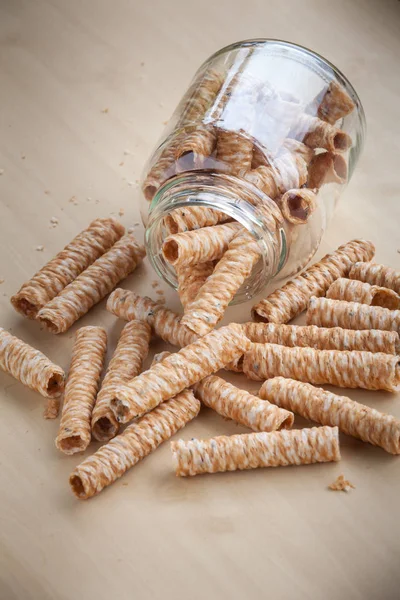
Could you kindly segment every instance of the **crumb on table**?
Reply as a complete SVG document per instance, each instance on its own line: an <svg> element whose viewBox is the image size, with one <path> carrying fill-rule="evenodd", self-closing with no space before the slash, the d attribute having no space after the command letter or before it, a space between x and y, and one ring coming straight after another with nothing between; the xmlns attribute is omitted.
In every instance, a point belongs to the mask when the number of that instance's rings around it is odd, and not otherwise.
<svg viewBox="0 0 400 600"><path fill-rule="evenodd" d="M40 245L36 246L35 250L39 252L40 252L44 251L44 247L43 245Z"/></svg>
<svg viewBox="0 0 400 600"><path fill-rule="evenodd" d="M345 479L343 474L340 474L334 482L329 485L329 489L333 490L334 491L343 491L348 492L352 489L355 489L355 486L349 481Z"/></svg>

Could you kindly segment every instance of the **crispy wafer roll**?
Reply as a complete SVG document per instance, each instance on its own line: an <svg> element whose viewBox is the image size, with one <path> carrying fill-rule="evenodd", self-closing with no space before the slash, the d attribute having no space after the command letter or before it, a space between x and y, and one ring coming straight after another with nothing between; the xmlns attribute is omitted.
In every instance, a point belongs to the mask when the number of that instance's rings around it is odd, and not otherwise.
<svg viewBox="0 0 400 600"><path fill-rule="evenodd" d="M142 190L146 200L151 201L156 193L163 183L171 177L176 174L176 154L186 135L186 132L182 132L174 138L167 141L162 148L157 160L147 174L142 186Z"/></svg>
<svg viewBox="0 0 400 600"><path fill-rule="evenodd" d="M277 344L290 347L311 347L324 350L356 350L372 352L382 352L390 354L400 354L400 335L393 331L372 330L352 330L339 327L325 328L314 325L302 326L267 323L254 323L250 322L243 324L244 333L252 342Z"/></svg>
<svg viewBox="0 0 400 600"><path fill-rule="evenodd" d="M142 297L132 292L118 288L110 296L107 302L107 310L116 316L123 319L128 320L138 319L147 321L152 327L156 335L165 341L176 346L183 347L193 342L198 337L189 329L181 325L179 315L161 306L147 297Z"/></svg>
<svg viewBox="0 0 400 600"><path fill-rule="evenodd" d="M217 140L217 159L223 166L223 168L231 174L238 174L241 170L246 171L250 170L253 156L253 140L233 131L219 129Z"/></svg>
<svg viewBox="0 0 400 600"><path fill-rule="evenodd" d="M356 302L373 306L380 306L392 310L396 310L400 308L400 297L395 291L388 288L372 285L356 280L340 278L331 285L326 294L326 298Z"/></svg>
<svg viewBox="0 0 400 600"><path fill-rule="evenodd" d="M55 419L58 417L60 409L60 398L49 398L46 405L45 409L43 413L43 418L49 420Z"/></svg>
<svg viewBox="0 0 400 600"><path fill-rule="evenodd" d="M381 264L362 262L358 262L352 266L349 274L349 278L366 282L372 285L377 285L394 290L398 294L400 294L400 272Z"/></svg>
<svg viewBox="0 0 400 600"><path fill-rule="evenodd" d="M282 197L279 202L283 215L290 223L297 224L305 224L317 207L317 196L314 190L304 188L300 189L296 189L288 190Z"/></svg>
<svg viewBox="0 0 400 600"><path fill-rule="evenodd" d="M166 228L169 234L175 234L181 232L189 231L218 224L229 220L229 216L224 213L217 211L213 209L201 206L189 206L185 208L174 209L169 215L165 217L164 222Z"/></svg>
<svg viewBox="0 0 400 600"><path fill-rule="evenodd" d="M90 225L73 239L55 258L50 261L27 282L21 288L11 299L11 303L16 310L26 316L33 319L41 308L56 296L81 273L118 241L124 234L124 227L114 219L110 218L94 220Z"/></svg>
<svg viewBox="0 0 400 600"><path fill-rule="evenodd" d="M238 388L217 376L209 376L194 386L195 395L207 406L213 409L221 415L247 427L255 431L272 431L284 428L290 428L293 424L294 419L293 414L285 410L277 409L273 404L263 401L244 390Z"/></svg>
<svg viewBox="0 0 400 600"><path fill-rule="evenodd" d="M214 269L214 261L207 261L209 262L199 263L195 265L183 266L177 266L176 269L178 285L178 294L183 307L186 309L195 298L207 279L212 273Z"/></svg>
<svg viewBox="0 0 400 600"><path fill-rule="evenodd" d="M115 351L109 365L93 409L91 424L93 436L100 441L108 441L118 433L119 425L110 407L110 402L118 385L126 383L141 372L143 362L148 353L151 334L151 326L144 321L133 320L126 325L122 331Z"/></svg>
<svg viewBox="0 0 400 600"><path fill-rule="evenodd" d="M215 372L242 354L249 346L250 342L244 335L239 325L231 325L214 331L166 358L161 362L132 380L128 384L117 389L115 398L111 402L112 409L118 421L124 423L128 422L134 418L151 410L161 403L196 383L205 377Z"/></svg>
<svg viewBox="0 0 400 600"><path fill-rule="evenodd" d="M37 318L50 331L57 334L67 331L76 321L84 315L96 304L112 291L116 284L127 277L137 266L145 255L145 248L138 243L132 234L128 234L115 244L106 254L101 257L68 286L55 298L39 311Z"/></svg>
<svg viewBox="0 0 400 600"><path fill-rule="evenodd" d="M322 152L314 156L309 165L307 184L309 188L315 188L319 189L323 184L332 183L336 183L343 184L347 182L348 174L348 169L346 159L341 154L328 152Z"/></svg>
<svg viewBox="0 0 400 600"><path fill-rule="evenodd" d="M341 327L349 329L377 329L397 332L400 336L400 310L391 310L376 306L370 306L358 303L327 299L325 298L311 298L307 313L307 323L325 327Z"/></svg>
<svg viewBox="0 0 400 600"><path fill-rule="evenodd" d="M210 107L221 88L224 82L225 78L224 74L214 69L210 69L203 74L200 81L197 77L188 91L184 109L178 125L183 126L189 124L200 119Z"/></svg>
<svg viewBox="0 0 400 600"><path fill-rule="evenodd" d="M227 249L229 244L238 232L243 228L240 223L233 222L170 235L166 238L162 247L162 252L164 257L167 262L175 266L182 266L193 265L219 259Z"/></svg>
<svg viewBox="0 0 400 600"><path fill-rule="evenodd" d="M73 493L80 499L87 499L100 492L107 486L113 483L129 469L181 429L190 421L196 417L200 409L200 403L194 396L192 391L186 389L174 398L160 405L152 411L130 425L119 435L103 446L94 454L86 459L74 469L69 480Z"/></svg>
<svg viewBox="0 0 400 600"><path fill-rule="evenodd" d="M177 162L176 168L177 172L187 170L185 163L182 166L179 161L185 156L190 155L192 159L193 166L200 169L204 164L205 159L209 157L212 154L216 144L216 134L215 129L210 126L200 126L193 130L186 133L187 134L180 144L176 149L176 153L175 157Z"/></svg>
<svg viewBox="0 0 400 600"><path fill-rule="evenodd" d="M226 309L240 287L249 276L260 256L260 249L257 242L250 233L245 230L237 235L230 243L228 249L215 267L213 272L206 281L195 299L185 313L181 320L181 324L186 326L199 335L204 335L213 329L223 317Z"/></svg>
<svg viewBox="0 0 400 600"><path fill-rule="evenodd" d="M309 464L321 462L340 461L340 453L338 431L337 427L316 427L308 429L253 433L229 436L221 436L205 440L193 439L188 441L180 440L171 443L174 464L177 476L192 476L200 474L268 467Z"/></svg>
<svg viewBox="0 0 400 600"><path fill-rule="evenodd" d="M393 416L374 410L347 397L334 394L306 383L280 377L276 377L265 382L258 393L260 397L271 402L284 409L295 412L303 417L323 425L338 426L339 430L347 434L380 447L392 454L400 454L400 421Z"/></svg>
<svg viewBox="0 0 400 600"><path fill-rule="evenodd" d="M276 376L284 377L315 384L331 384L339 387L358 388L378 390L396 391L400 389L400 357L389 354L354 351L319 350L313 348L289 347L273 344L252 344L249 350L245 353L243 361L243 372L250 378L256 380L269 379Z"/></svg>
<svg viewBox="0 0 400 600"><path fill-rule="evenodd" d="M274 159L273 164L269 166L260 166L257 168L246 172L242 170L241 174L246 180L253 184L273 199L291 189L298 188L305 184L308 176L307 171L307 164L302 155L286 151Z"/></svg>
<svg viewBox="0 0 400 600"><path fill-rule="evenodd" d="M60 425L56 441L57 448L66 454L72 454L83 451L88 447L91 439L91 417L97 394L101 373L105 358L107 339L106 331L100 327L89 326L78 329L76 333L69 374L67 381Z"/></svg>
<svg viewBox="0 0 400 600"><path fill-rule="evenodd" d="M351 137L347 133L320 119L303 113L297 121L290 134L290 136L302 142L311 148L322 148L332 152L345 152L351 147L352 143Z"/></svg>
<svg viewBox="0 0 400 600"><path fill-rule="evenodd" d="M338 120L346 116L352 112L355 106L353 101L342 86L336 82L332 81L323 95L322 100L318 108L318 117L328 122L328 123L333 124Z"/></svg>
<svg viewBox="0 0 400 600"><path fill-rule="evenodd" d="M327 254L322 260L308 268L300 274L253 307L253 319L269 322L285 323L298 315L306 309L309 299L313 296L322 296L333 282L340 277L347 275L353 262L360 260L369 260L373 257L375 250L373 243L363 240L354 240L341 246L331 254Z"/></svg>
<svg viewBox="0 0 400 600"><path fill-rule="evenodd" d="M63 369L53 363L43 354L38 350L27 344L0 327L0 368L5 372L9 374L26 386L48 398L52 398L60 396L64 388L65 375Z"/></svg>

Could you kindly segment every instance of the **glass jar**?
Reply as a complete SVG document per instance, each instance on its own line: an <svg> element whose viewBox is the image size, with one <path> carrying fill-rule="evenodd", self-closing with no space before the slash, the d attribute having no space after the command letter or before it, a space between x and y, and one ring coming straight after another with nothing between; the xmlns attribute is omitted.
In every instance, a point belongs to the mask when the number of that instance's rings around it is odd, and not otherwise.
<svg viewBox="0 0 400 600"><path fill-rule="evenodd" d="M359 98L348 80L328 61L306 48L278 40L251 40L234 44L219 51L206 61L196 74L188 90L179 104L146 168L142 182L142 217L145 225L148 256L159 275L176 288L177 278L174 267L165 260L162 249L165 238L173 233L235 220L250 232L259 244L260 258L249 277L237 292L235 302L247 300L257 293L273 278L282 278L296 273L308 263L316 251L342 191L352 175L363 145L365 130L365 117Z"/></svg>

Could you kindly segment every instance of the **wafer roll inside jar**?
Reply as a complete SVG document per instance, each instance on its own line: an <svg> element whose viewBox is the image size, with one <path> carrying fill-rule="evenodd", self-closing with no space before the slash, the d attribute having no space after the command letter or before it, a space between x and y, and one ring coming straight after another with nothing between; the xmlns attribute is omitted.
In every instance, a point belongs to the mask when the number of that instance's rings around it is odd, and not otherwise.
<svg viewBox="0 0 400 600"><path fill-rule="evenodd" d="M364 142L365 124L363 108L353 87L341 72L324 58L306 48L278 40L257 39L236 43L217 52L200 67L175 111L144 171L142 182L142 216L146 229L147 253L157 273L174 287L178 287L177 268L164 257L163 244L168 236L235 221L255 239L259 249L259 257L245 280L239 279L234 302L250 299L274 278L280 279L296 273L308 263L317 250L340 195L354 172ZM300 202L302 193L306 197L312 196L312 202L305 212ZM289 190L298 192L285 203Z"/></svg>

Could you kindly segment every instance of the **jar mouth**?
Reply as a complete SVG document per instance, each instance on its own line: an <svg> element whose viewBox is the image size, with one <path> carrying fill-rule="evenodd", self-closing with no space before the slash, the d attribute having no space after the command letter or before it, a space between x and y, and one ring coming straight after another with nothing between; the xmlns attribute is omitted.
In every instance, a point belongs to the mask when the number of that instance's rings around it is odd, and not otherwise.
<svg viewBox="0 0 400 600"><path fill-rule="evenodd" d="M277 274L284 264L287 256L287 247L286 234L283 226L272 233L266 228L255 205L257 197L254 205L242 196L257 195L252 185L229 175L210 173L192 173L176 176L167 181L158 191L150 206L147 226L145 233L145 242L149 259L158 275L172 287L177 290L177 278L174 268L165 259L161 250L162 244L168 233L165 226L166 219L173 210L194 207L204 207L224 213L230 218L238 222L252 234L261 247L261 257L249 278L238 291L231 304L236 304L249 300L263 289L272 278ZM264 195L264 201L274 202Z"/></svg>

